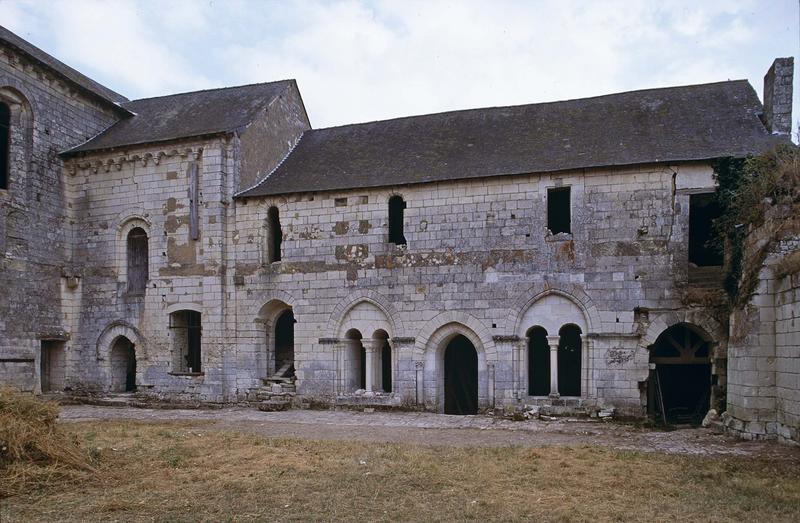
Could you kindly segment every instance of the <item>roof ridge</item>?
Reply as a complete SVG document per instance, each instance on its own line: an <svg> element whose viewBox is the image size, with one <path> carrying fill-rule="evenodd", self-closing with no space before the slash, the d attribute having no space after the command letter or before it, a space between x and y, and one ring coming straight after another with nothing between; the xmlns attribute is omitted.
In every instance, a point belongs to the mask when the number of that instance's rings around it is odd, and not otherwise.
<svg viewBox="0 0 800 523"><path fill-rule="evenodd" d="M289 149L283 157L274 167L270 172L254 185L246 189L240 191L234 194L234 198L244 194L245 193L255 189L265 183L269 177L277 171L283 164L295 149L307 131L303 131L297 138L294 143Z"/></svg>
<svg viewBox="0 0 800 523"><path fill-rule="evenodd" d="M510 109L534 106L540 106L560 104L572 102L594 100L605 98L610 98L629 94L683 89L733 83L750 83L745 79L737 79L687 85L637 89L632 90L578 98L570 98L545 102L538 102L499 106L488 106L420 114L345 124L327 127L317 128L309 131L321 131L345 128L371 124L382 123L434 116L453 115L467 113L475 111L483 111L495 109Z"/></svg>
<svg viewBox="0 0 800 523"><path fill-rule="evenodd" d="M282 83L295 82L295 79L288 78L290 79L285 79L267 82L258 82L249 84L203 89L163 95L134 99L124 103L123 106L142 101L150 100L195 94L216 91L231 90L257 86L262 86L273 85Z"/></svg>

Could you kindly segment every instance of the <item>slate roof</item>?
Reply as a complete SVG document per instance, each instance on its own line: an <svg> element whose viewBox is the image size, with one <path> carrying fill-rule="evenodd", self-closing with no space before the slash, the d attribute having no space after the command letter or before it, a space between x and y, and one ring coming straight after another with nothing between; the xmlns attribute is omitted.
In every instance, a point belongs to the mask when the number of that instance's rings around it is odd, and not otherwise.
<svg viewBox="0 0 800 523"><path fill-rule="evenodd" d="M768 149L775 141L758 118L763 109L754 90L746 80L645 90L551 103L458 111L306 131L293 150L276 169L257 186L238 195L242 197L420 183L515 174L549 172L584 168L707 159L732 155L740 156Z"/></svg>
<svg viewBox="0 0 800 523"><path fill-rule="evenodd" d="M229 132L246 126L274 99L295 83L293 79L273 82L207 90L136 100L123 104L124 108L132 112L133 116L120 120L103 132L84 143L64 153L68 155L81 152L121 147Z"/></svg>
<svg viewBox="0 0 800 523"><path fill-rule="evenodd" d="M4 27L0 25L0 40L13 47L86 90L101 98L105 101L115 105L129 100L125 97L102 85L63 63L25 40Z"/></svg>

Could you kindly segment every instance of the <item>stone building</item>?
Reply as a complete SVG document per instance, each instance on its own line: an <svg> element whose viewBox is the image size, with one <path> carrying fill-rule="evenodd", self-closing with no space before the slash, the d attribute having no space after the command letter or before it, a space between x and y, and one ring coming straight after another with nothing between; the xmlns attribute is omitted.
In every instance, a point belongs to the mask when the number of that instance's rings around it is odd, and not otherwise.
<svg viewBox="0 0 800 523"><path fill-rule="evenodd" d="M0 381L34 392L126 392L169 401L304 403L392 406L465 414L492 408L537 405L559 412L590 412L609 406L628 416L654 415L676 422L700 420L709 407L731 406L732 431L798 440L800 377L797 328L763 350L781 351L781 377L772 365L772 389L755 390L748 380L766 378L741 372L752 348L739 338L729 345L729 317L720 306L721 257L705 245L715 211L712 160L761 152L789 138L793 59L780 59L766 79L764 106L746 80L648 90L560 102L453 112L312 130L297 85L291 80L128 101L2 28L0 35L0 128L7 149L0 190ZM760 317L778 330L798 316L796 274L771 292L796 293L780 301L781 312ZM748 418L760 408L763 431ZM777 378L783 399L775 400Z"/></svg>

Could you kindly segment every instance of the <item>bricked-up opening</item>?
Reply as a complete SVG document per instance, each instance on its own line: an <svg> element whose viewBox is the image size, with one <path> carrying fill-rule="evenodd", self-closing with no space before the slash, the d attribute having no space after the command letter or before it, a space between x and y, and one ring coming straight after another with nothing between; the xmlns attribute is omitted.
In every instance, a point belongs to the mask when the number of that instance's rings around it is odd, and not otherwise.
<svg viewBox="0 0 800 523"><path fill-rule="evenodd" d="M701 267L716 266L721 266L723 262L723 254L715 248L708 245L713 236L712 228L713 220L720 217L720 210L713 193L690 195L689 232L689 262Z"/></svg>
<svg viewBox="0 0 800 523"><path fill-rule="evenodd" d="M63 341L51 340L41 340L40 368L40 383L42 393L61 391L64 390L66 373L66 358Z"/></svg>
<svg viewBox="0 0 800 523"><path fill-rule="evenodd" d="M120 337L114 343L110 352L111 374L111 385L110 390L113 392L132 392L136 390L136 365L135 348L133 343L125 337Z"/></svg>
<svg viewBox="0 0 800 523"><path fill-rule="evenodd" d="M170 327L172 334L173 353L174 357L173 364L176 373L202 373L201 340L202 332L201 315L198 311L182 310L170 314Z"/></svg>
<svg viewBox="0 0 800 523"><path fill-rule="evenodd" d="M407 243L404 234L404 211L406 207L406 203L400 195L394 195L389 200L389 242L399 245L403 245Z"/></svg>
<svg viewBox="0 0 800 523"><path fill-rule="evenodd" d="M10 154L10 117L11 113L8 105L0 101L0 189L8 189Z"/></svg>
<svg viewBox="0 0 800 523"><path fill-rule="evenodd" d="M275 325L275 363L276 375L281 377L290 378L295 375L294 360L294 329L295 319L292 310L285 310L277 319Z"/></svg>
<svg viewBox="0 0 800 523"><path fill-rule="evenodd" d="M267 259L270 264L281 260L281 253L282 233L278 208L273 206L268 210L267 223Z"/></svg>
<svg viewBox="0 0 800 523"><path fill-rule="evenodd" d="M355 329L349 329L345 335L346 345L344 356L344 392L353 392L359 389L366 389L366 352L361 340L363 336L359 330Z"/></svg>
<svg viewBox="0 0 800 523"><path fill-rule="evenodd" d="M558 367L558 391L561 396L574 396L576 397L581 395L581 367L582 353L581 329L575 325L565 325L559 330Z"/></svg>
<svg viewBox="0 0 800 523"><path fill-rule="evenodd" d="M678 324L669 328L662 333L650 349L650 363L655 364L655 369L651 371L648 383L648 412L655 420L670 423L686 423L699 424L709 409L712 386L709 342L686 324Z"/></svg>
<svg viewBox="0 0 800 523"><path fill-rule="evenodd" d="M453 414L462 415L477 414L478 408L478 361L476 349L472 343L464 335L458 335L450 341L445 350L444 359L444 370L445 414Z"/></svg>
<svg viewBox="0 0 800 523"><path fill-rule="evenodd" d="M552 234L566 233L570 235L571 231L570 187L562 187L560 188L551 188L547 190L547 210L548 228Z"/></svg>
<svg viewBox="0 0 800 523"><path fill-rule="evenodd" d="M145 292L147 281L149 276L148 261L148 238L146 233L142 228L136 227L129 232L127 238L127 276L128 294L143 295Z"/></svg>
<svg viewBox="0 0 800 523"><path fill-rule="evenodd" d="M550 352L547 340L547 333L545 329L541 327L534 327L528 333L528 394L532 396L547 396L550 392Z"/></svg>
<svg viewBox="0 0 800 523"><path fill-rule="evenodd" d="M380 382L377 387L385 392L392 392L392 352L391 347L388 341L388 334L383 330L378 330L373 335L373 339L383 340L383 342L379 349L378 355L380 358Z"/></svg>

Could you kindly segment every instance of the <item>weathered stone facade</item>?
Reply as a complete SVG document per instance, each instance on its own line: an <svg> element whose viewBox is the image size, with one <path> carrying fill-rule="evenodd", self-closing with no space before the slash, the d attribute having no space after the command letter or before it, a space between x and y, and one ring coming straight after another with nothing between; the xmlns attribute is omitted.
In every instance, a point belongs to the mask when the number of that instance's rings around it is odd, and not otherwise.
<svg viewBox="0 0 800 523"><path fill-rule="evenodd" d="M156 141L72 149L116 122L136 122L112 105L43 66L25 63L25 54L9 46L2 55L0 97L14 108L10 187L0 191L0 381L28 390L119 391L135 388L140 395L170 400L223 402L281 400L410 407L448 412L456 371L472 373L468 358L452 364L454 342L473 351L477 409L539 405L563 412L613 407L621 414L639 417L653 411L654 375L659 364L652 351L670 328L684 326L703 342L702 364L708 369L705 406L729 406L736 419L766 420L752 401L782 403L779 433L797 440L797 328L793 326L798 307L796 275L772 284L776 339L767 358L783 358L788 374L776 374L769 393L749 389L736 343L728 346L728 315L713 303L720 292L713 272L699 270L689 262L692 197L715 191L711 158L648 162L616 167L566 168L559 171L320 190L312 186L280 194L244 195L246 190L268 182L310 127L295 83L272 86L271 98L244 124ZM552 234L548 227L551 190L568 188L567 232ZM146 239L144 290L132 286L133 232ZM401 241L390 241L389 199L402 196ZM728 368L737 385L728 387Z"/></svg>

